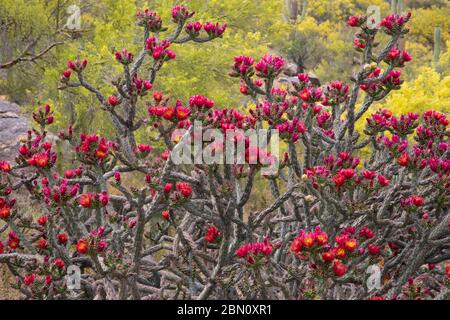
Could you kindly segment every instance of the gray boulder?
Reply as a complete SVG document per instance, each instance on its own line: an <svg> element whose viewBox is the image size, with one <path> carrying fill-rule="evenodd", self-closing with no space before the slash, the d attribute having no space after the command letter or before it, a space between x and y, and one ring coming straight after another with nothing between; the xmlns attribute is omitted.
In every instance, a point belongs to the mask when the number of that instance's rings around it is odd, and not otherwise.
<svg viewBox="0 0 450 320"><path fill-rule="evenodd" d="M19 106L14 103L0 99L0 160L13 160L19 146L19 142L20 138L26 135L29 128L29 122L27 117L21 114Z"/></svg>

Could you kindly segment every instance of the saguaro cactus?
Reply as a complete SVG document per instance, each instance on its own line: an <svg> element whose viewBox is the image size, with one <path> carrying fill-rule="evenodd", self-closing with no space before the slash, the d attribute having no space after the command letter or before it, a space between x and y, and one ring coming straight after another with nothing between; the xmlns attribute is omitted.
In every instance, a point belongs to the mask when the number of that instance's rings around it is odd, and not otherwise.
<svg viewBox="0 0 450 320"><path fill-rule="evenodd" d="M434 31L434 46L433 59L436 66L439 61L439 60L441 52L441 27L436 27Z"/></svg>

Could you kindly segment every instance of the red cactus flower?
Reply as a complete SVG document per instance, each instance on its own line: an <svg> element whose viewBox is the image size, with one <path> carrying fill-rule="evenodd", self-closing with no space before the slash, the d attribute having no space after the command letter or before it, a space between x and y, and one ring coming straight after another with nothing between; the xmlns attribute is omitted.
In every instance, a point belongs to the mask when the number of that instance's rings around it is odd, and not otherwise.
<svg viewBox="0 0 450 320"><path fill-rule="evenodd" d="M82 194L79 199L79 203L82 207L87 208L89 208L91 205L93 201L93 195L90 193L85 193L87 194Z"/></svg>
<svg viewBox="0 0 450 320"><path fill-rule="evenodd" d="M357 16L350 16L347 21L347 24L351 27L356 27L360 26L363 21L364 20Z"/></svg>
<svg viewBox="0 0 450 320"><path fill-rule="evenodd" d="M7 161L0 161L0 171L2 171L6 173L10 171L11 171L12 168L9 162Z"/></svg>
<svg viewBox="0 0 450 320"><path fill-rule="evenodd" d="M15 233L11 231L8 235L9 237L8 243L8 247L13 250L18 248L20 244L20 240Z"/></svg>
<svg viewBox="0 0 450 320"><path fill-rule="evenodd" d="M306 233L302 238L302 244L307 248L309 248L313 246L314 242L314 238L313 234L310 233Z"/></svg>
<svg viewBox="0 0 450 320"><path fill-rule="evenodd" d="M37 275L35 274L31 274L26 276L25 275L23 282L26 286L30 286L33 285L36 279Z"/></svg>
<svg viewBox="0 0 450 320"><path fill-rule="evenodd" d="M338 247L337 249L336 247L334 251L336 258L341 259L345 258L347 254L347 253L344 247Z"/></svg>
<svg viewBox="0 0 450 320"><path fill-rule="evenodd" d="M104 191L102 192L98 195L98 198L100 202L103 206L106 206L108 204L109 200L109 194L108 196L107 192Z"/></svg>
<svg viewBox="0 0 450 320"><path fill-rule="evenodd" d="M166 194L170 193L173 187L173 184L171 183L166 183L164 187L164 191Z"/></svg>
<svg viewBox="0 0 450 320"><path fill-rule="evenodd" d="M67 243L68 239L68 238L67 234L63 233L62 234L58 234L57 236L58 242L59 244L64 245Z"/></svg>
<svg viewBox="0 0 450 320"><path fill-rule="evenodd" d="M374 179L374 178L376 174L375 172L368 170L364 170L363 169L362 174L366 179L370 180Z"/></svg>
<svg viewBox="0 0 450 320"><path fill-rule="evenodd" d="M102 138L99 143L97 150L95 152L96 157L100 159L104 159L108 157L109 148L108 147L104 138Z"/></svg>
<svg viewBox="0 0 450 320"><path fill-rule="evenodd" d="M377 177L379 184L384 187L389 185L390 181L382 175L380 173Z"/></svg>
<svg viewBox="0 0 450 320"><path fill-rule="evenodd" d="M145 155L151 152L152 148L150 145L144 144L138 144L137 148L138 150L141 154L145 154Z"/></svg>
<svg viewBox="0 0 450 320"><path fill-rule="evenodd" d="M404 153L398 158L397 163L401 166L407 166L409 162L409 155L408 153Z"/></svg>
<svg viewBox="0 0 450 320"><path fill-rule="evenodd" d="M118 105L119 101L117 97L114 95L112 95L108 97L108 101L109 105L113 107L117 105Z"/></svg>
<svg viewBox="0 0 450 320"><path fill-rule="evenodd" d="M290 250L295 253L297 253L301 251L303 246L303 243L301 238L297 237L298 238L295 238L290 247Z"/></svg>
<svg viewBox="0 0 450 320"><path fill-rule="evenodd" d="M40 249L42 250L46 249L48 245L46 240L44 239L39 239L36 246Z"/></svg>
<svg viewBox="0 0 450 320"><path fill-rule="evenodd" d="M369 254L373 255L377 255L380 254L381 250L380 247L374 244L369 244L368 246L368 250Z"/></svg>
<svg viewBox="0 0 450 320"><path fill-rule="evenodd" d="M167 220L168 222L170 219L170 215L169 211L165 210L166 211L162 211L161 215L163 219Z"/></svg>
<svg viewBox="0 0 450 320"><path fill-rule="evenodd" d="M251 243L245 244L238 248L235 253L237 257L242 258L247 258L247 261L252 265L254 261L253 257L258 257L256 256L262 255L267 256L271 254L273 249L272 245L266 241L265 242L261 242Z"/></svg>
<svg viewBox="0 0 450 320"><path fill-rule="evenodd" d="M321 254L322 258L324 261L329 263L333 261L335 257L335 255L333 251L332 250L328 251L327 251Z"/></svg>
<svg viewBox="0 0 450 320"><path fill-rule="evenodd" d="M343 185L346 181L345 175L344 177L342 174L336 174L333 178L333 180L336 186L339 187Z"/></svg>
<svg viewBox="0 0 450 320"><path fill-rule="evenodd" d="M345 249L349 251L350 252L354 252L358 245L358 243L356 239L351 239L345 242Z"/></svg>
<svg viewBox="0 0 450 320"><path fill-rule="evenodd" d="M100 240L97 245L97 250L98 252L102 252L107 248L107 244L105 240Z"/></svg>
<svg viewBox="0 0 450 320"><path fill-rule="evenodd" d="M66 78L70 78L72 71L69 69L67 69L63 71L63 76Z"/></svg>
<svg viewBox="0 0 450 320"><path fill-rule="evenodd" d="M1 219L5 220L9 218L11 214L11 208L7 205L2 206L4 207L0 207L0 219Z"/></svg>
<svg viewBox="0 0 450 320"><path fill-rule="evenodd" d="M364 226L360 229L359 234L359 236L364 238L369 239L373 238L375 235L373 231L367 227L365 226Z"/></svg>
<svg viewBox="0 0 450 320"><path fill-rule="evenodd" d="M185 182L180 182L182 183L177 183L176 186L177 190L186 198L190 197L192 194L192 188L189 183Z"/></svg>
<svg viewBox="0 0 450 320"><path fill-rule="evenodd" d="M88 244L85 240L81 239L77 242L76 248L78 253L83 254L85 254L88 250Z"/></svg>
<svg viewBox="0 0 450 320"><path fill-rule="evenodd" d="M328 237L327 233L321 230L319 226L314 232L314 239L316 243L320 246L321 246L325 245L328 241Z"/></svg>
<svg viewBox="0 0 450 320"><path fill-rule="evenodd" d="M347 267L343 263L338 260L336 260L333 264L333 270L334 274L338 277L341 277L346 274L347 270Z"/></svg>
<svg viewBox="0 0 450 320"><path fill-rule="evenodd" d="M65 266L65 264L63 260L59 258L56 258L53 262L55 266L59 269L63 269Z"/></svg>
<svg viewBox="0 0 450 320"><path fill-rule="evenodd" d="M423 206L424 204L424 198L420 196L414 195L410 197L411 201L415 206L420 207L418 206Z"/></svg>
<svg viewBox="0 0 450 320"><path fill-rule="evenodd" d="M46 168L49 163L49 157L47 153L45 152L37 154L36 154L31 157L27 162L29 165L38 167L39 168Z"/></svg>
<svg viewBox="0 0 450 320"><path fill-rule="evenodd" d="M213 224L207 231L206 236L205 234L205 239L208 243L212 243L216 241L216 240L220 235L220 233L217 228Z"/></svg>
<svg viewBox="0 0 450 320"><path fill-rule="evenodd" d="M75 175L75 174L74 170L66 170L64 174L65 178L70 179L74 177Z"/></svg>
<svg viewBox="0 0 450 320"><path fill-rule="evenodd" d="M39 221L37 221L39 225L43 226L47 223L48 219L49 218L45 215L43 215L37 220Z"/></svg>
<svg viewBox="0 0 450 320"><path fill-rule="evenodd" d="M121 181L121 173L118 171L117 171L114 173L114 177L115 181L120 183Z"/></svg>

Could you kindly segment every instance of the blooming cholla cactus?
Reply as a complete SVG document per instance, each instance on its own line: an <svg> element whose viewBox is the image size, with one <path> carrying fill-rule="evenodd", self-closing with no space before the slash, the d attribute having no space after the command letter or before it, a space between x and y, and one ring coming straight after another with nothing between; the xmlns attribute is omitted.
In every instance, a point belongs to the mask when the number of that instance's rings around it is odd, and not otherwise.
<svg viewBox="0 0 450 320"><path fill-rule="evenodd" d="M355 122L363 118L372 104L402 85L400 70L411 58L407 52L400 52L395 45L407 32L406 25L411 16L392 15L382 20L380 28L367 28L365 16L349 17L348 25L359 29L354 42L356 50L361 51L363 64L352 78L352 87L337 80L321 87L312 83L307 74L300 74L289 89L273 86L285 63L278 55L265 55L256 63L252 57L236 56L230 75L239 78L240 92L254 99L255 105L248 115L236 109L218 107L210 97L194 95L185 103L152 89L160 67L176 57L176 45L191 41L201 43L221 38L227 25L187 21L195 15L184 6L175 6L171 18L177 25L173 36L164 36L167 30L158 14L147 9L137 13L138 24L144 28L142 51L136 55L124 49L115 54L117 62L123 65L123 76L113 84L116 92L107 98L84 78L88 60L75 59L61 74L61 88L81 87L96 95L101 109L110 116L117 136L108 139L97 134L85 133L76 138L71 127L61 132L59 138L73 147L78 164L62 173L56 170L57 155L45 129L54 121L51 106L42 107L33 116L39 128L32 129L18 150L15 163L0 161L0 219L6 224L0 228L0 234L8 232L7 243L0 242L0 263L6 263L17 277L16 286L26 298L127 299L183 298L198 299L255 298L287 299L310 298L372 298L442 298L448 291L450 267L444 263L450 256L449 169L449 120L446 115L435 111L397 116L387 108L368 115L363 135L355 130ZM243 135L234 136L232 142L244 141L246 163L175 165L171 157L193 134L194 121L202 122L204 129L214 128L228 136L229 130L266 128L277 129L288 150L280 158L260 148L254 149ZM247 205L257 182L268 186L274 199L272 204L259 210ZM14 198L14 194L25 190L29 192L38 217L35 222L28 219ZM164 147L136 142L135 132L146 127L157 132ZM257 180L257 173L266 165L248 161L256 157L280 164L277 172ZM69 266L81 267L81 288L68 288L65 276ZM378 265L380 286L371 289L366 286L368 266ZM391 37L384 49L374 50L375 36L383 31ZM142 183L130 186L123 177L131 174ZM148 117L141 119L136 111L147 107ZM144 70L145 59L150 59L150 70ZM181 136L175 133L180 129L188 129Z"/></svg>

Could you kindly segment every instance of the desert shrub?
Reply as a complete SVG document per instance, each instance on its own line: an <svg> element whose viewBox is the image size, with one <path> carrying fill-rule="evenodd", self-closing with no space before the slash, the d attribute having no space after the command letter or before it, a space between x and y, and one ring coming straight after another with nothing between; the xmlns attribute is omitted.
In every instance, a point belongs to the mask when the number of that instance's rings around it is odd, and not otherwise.
<svg viewBox="0 0 450 320"><path fill-rule="evenodd" d="M98 101L98 109L109 117L115 130L115 139L108 140L99 133L85 133L75 136L71 127L61 131L58 138L72 148L77 163L63 173L54 169L59 157L45 129L55 121L50 105L41 106L33 115L36 124L18 150L15 163L1 161L0 217L5 223L0 232L7 233L7 241L0 244L0 262L5 264L18 281L11 283L28 299L212 299L223 298L320 299L444 298L448 293L450 267L444 263L450 257L449 168L449 121L445 114L435 111L397 116L386 108L366 116L370 106L401 86L401 70L410 60L409 52L397 50L397 41L408 33L410 14L386 16L377 28L368 28L366 16L350 16L348 25L357 29L353 44L361 56L362 63L350 86L339 81L320 86L310 81L307 74L298 74L286 90L273 86L285 65L283 57L267 54L257 62L249 56L236 56L230 74L240 82L240 92L253 100L255 107L246 114L233 108L219 108L210 97L192 95L187 103L152 89L162 65L169 65L176 55L171 49L171 43L219 41L227 25L191 21L194 14L182 5L172 8L172 20L177 26L174 34L168 36L158 14L147 9L137 13L136 18L144 33L141 53L135 55L125 49L116 52L115 58L124 71L111 82L112 95L106 97L84 77L89 64L83 57L70 61L61 75L61 89L78 88L91 93ZM190 150L196 122L204 125L201 134L214 127L233 146L243 142L245 162L176 164L174 156L186 147ZM275 129L287 150L280 156L263 146L254 147L240 130L253 129ZM247 205L257 181L268 185L274 201L262 209L249 209ZM30 219L15 202L14 193L28 191L38 218ZM224 149L224 141L202 142L216 156ZM72 273L74 265L80 269L80 288L69 287ZM135 134L142 130L148 132L148 143L136 143ZM355 122L367 116L364 134L355 130ZM139 177L141 184L125 184L125 176ZM391 39L383 45L375 41L380 32ZM357 156L363 147L370 151L363 160ZM142 109L140 101L148 103L147 115ZM266 139L275 140L271 130Z"/></svg>

